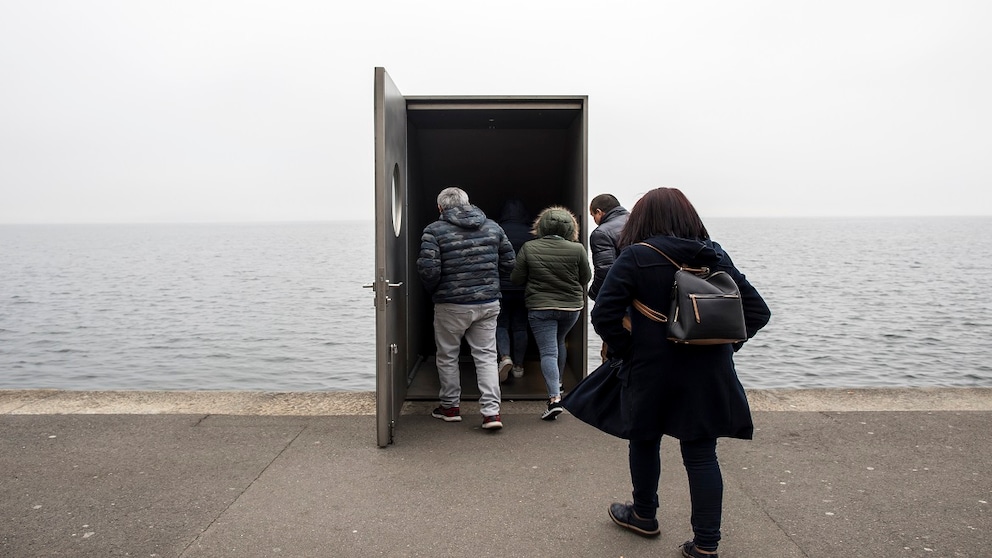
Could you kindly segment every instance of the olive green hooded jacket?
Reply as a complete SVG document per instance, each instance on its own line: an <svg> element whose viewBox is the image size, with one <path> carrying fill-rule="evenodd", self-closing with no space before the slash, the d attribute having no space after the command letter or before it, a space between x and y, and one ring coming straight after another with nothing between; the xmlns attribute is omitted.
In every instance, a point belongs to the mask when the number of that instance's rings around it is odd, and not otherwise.
<svg viewBox="0 0 992 558"><path fill-rule="evenodd" d="M585 304L585 288L593 276L585 247L578 241L578 224L574 214L564 207L553 206L541 211L534 223L534 233L537 238L525 243L517 255L515 266L511 274L511 281L518 285L525 284L525 303L528 310L581 310Z"/></svg>

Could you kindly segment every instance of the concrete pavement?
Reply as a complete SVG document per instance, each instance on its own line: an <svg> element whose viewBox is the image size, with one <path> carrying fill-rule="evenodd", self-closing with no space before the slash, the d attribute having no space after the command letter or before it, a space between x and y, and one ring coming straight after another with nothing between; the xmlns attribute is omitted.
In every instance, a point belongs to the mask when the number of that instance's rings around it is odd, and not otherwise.
<svg viewBox="0 0 992 558"><path fill-rule="evenodd" d="M381 449L375 446L374 395L363 393L141 392L0 391L0 556L278 557L464 557L678 557L677 545L691 537L687 487L675 440L664 439L660 518L662 537L643 539L615 526L605 513L609 502L630 500L625 442L598 432L566 414L551 423L538 420L541 402L505 402L503 413L506 428L497 432L482 431L476 405L465 403L462 423L446 423L429 417L430 403L407 403L397 428L395 445ZM896 389L749 391L757 430L753 441L722 440L718 447L725 483L722 557L814 557L861 556L992 557L992 456L992 389Z"/></svg>

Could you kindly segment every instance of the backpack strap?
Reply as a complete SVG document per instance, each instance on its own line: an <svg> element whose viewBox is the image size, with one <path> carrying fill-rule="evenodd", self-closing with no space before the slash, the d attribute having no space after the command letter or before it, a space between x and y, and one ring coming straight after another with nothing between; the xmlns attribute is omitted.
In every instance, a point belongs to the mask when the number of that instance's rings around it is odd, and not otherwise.
<svg viewBox="0 0 992 558"><path fill-rule="evenodd" d="M635 298L633 301L633 307L650 320L661 323L668 323L668 317L662 313L655 310Z"/></svg>
<svg viewBox="0 0 992 558"><path fill-rule="evenodd" d="M699 275L708 275L710 271L708 267L694 268L678 263L658 248L646 242L640 242L636 244L649 247L664 257L678 269Z"/></svg>
<svg viewBox="0 0 992 558"><path fill-rule="evenodd" d="M664 314L648 306L639 300L634 299L632 304L636 310L637 310L650 320L661 323L668 323L668 317ZM682 269L682 266L677 263L656 247L644 242L639 242L637 244L649 247L663 256L677 268Z"/></svg>

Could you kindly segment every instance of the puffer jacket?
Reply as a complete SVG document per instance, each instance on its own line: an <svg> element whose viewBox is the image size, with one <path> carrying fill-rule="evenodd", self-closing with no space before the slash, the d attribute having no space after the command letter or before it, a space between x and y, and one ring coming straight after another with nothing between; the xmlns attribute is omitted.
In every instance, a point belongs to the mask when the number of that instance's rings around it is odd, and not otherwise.
<svg viewBox="0 0 992 558"><path fill-rule="evenodd" d="M500 271L508 272L513 269L515 258L514 250L502 228L489 218L476 206L470 204L444 210L439 219L426 227L423 231L417 265L418 273L425 287L435 303L478 304L500 299Z"/></svg>
<svg viewBox="0 0 992 558"><path fill-rule="evenodd" d="M574 215L563 207L552 207L543 211L536 220L534 231L538 238L525 243L517 256L516 264L511 275L514 284L525 284L525 305L530 310L554 309L567 310L578 310L584 307L585 299L584 288L593 277L586 250L578 241L578 226Z"/></svg>
<svg viewBox="0 0 992 558"><path fill-rule="evenodd" d="M589 297L595 300L609 270L619 253L617 248L621 231L626 222L629 215L628 211L621 206L617 206L605 214L601 220L599 226L590 233L590 245L594 270L594 277L589 289Z"/></svg>

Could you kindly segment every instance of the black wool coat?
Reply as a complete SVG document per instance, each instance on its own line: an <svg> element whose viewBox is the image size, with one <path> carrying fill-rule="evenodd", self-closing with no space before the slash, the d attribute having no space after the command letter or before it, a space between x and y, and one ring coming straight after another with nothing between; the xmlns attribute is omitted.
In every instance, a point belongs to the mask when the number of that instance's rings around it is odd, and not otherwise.
<svg viewBox="0 0 992 558"><path fill-rule="evenodd" d="M676 267L650 247L635 245L624 249L611 267L590 314L594 328L608 345L612 354L624 359L619 374L623 387L621 393L621 413L630 439L652 439L667 435L683 440L728 437L751 439L753 432L753 425L746 395L735 371L733 356L740 345L682 345L667 341L667 325L650 320L631 306L634 299L668 315ZM713 271L722 270L731 275L740 289L749 339L769 321L770 311L758 292L737 269L726 252L716 242L657 236L645 240L679 263L693 267L708 266ZM631 332L622 326L623 316L630 314Z"/></svg>

